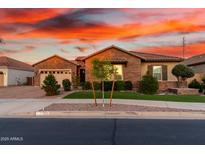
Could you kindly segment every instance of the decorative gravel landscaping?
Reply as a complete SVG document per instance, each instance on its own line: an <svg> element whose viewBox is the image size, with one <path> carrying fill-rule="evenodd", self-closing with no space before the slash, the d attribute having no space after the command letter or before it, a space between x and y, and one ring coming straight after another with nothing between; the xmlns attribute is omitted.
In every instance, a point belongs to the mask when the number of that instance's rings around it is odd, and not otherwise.
<svg viewBox="0 0 205 154"><path fill-rule="evenodd" d="M117 104L113 104L111 108L107 103L103 108L103 106L102 104L98 104L98 106L96 106L93 104L74 104L61 103L57 104L52 104L44 108L44 111L139 111L156 112L188 112L192 111L199 112L204 112L200 110L196 110L180 109L170 108L152 107L145 106L133 105L129 105Z"/></svg>
<svg viewBox="0 0 205 154"><path fill-rule="evenodd" d="M129 99L144 100L148 100L165 101L182 102L200 102L205 103L205 96L191 95L147 95L139 94L135 92L123 92L115 91L113 95L113 99ZM63 98L67 99L93 99L93 95L92 91L82 91L78 92L75 92L68 95ZM102 98L102 95L100 91L97 91L96 94L96 98ZM105 98L110 98L110 92L105 92Z"/></svg>

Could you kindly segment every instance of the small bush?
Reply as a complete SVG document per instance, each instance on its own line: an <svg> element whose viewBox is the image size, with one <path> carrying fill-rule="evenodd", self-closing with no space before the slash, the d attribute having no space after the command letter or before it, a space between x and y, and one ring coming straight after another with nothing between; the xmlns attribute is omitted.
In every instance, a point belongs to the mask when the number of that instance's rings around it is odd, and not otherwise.
<svg viewBox="0 0 205 154"><path fill-rule="evenodd" d="M130 81L125 81L124 86L124 90L132 90L133 88L132 82Z"/></svg>
<svg viewBox="0 0 205 154"><path fill-rule="evenodd" d="M107 91L111 91L112 90L112 86L113 82L111 81L104 81L104 90Z"/></svg>
<svg viewBox="0 0 205 154"><path fill-rule="evenodd" d="M149 75L145 75L140 82L140 86L139 90L141 93L148 94L155 94L157 91L159 87L158 80L154 77Z"/></svg>
<svg viewBox="0 0 205 154"><path fill-rule="evenodd" d="M190 84L187 86L190 88L198 89L200 93L203 92L203 85L195 79L193 80L192 80Z"/></svg>
<svg viewBox="0 0 205 154"><path fill-rule="evenodd" d="M116 80L114 89L118 91L124 90L125 88L125 82L123 81L117 81Z"/></svg>
<svg viewBox="0 0 205 154"><path fill-rule="evenodd" d="M78 88L76 87L80 86L80 77L79 76L75 76L73 77L72 78L72 82L73 88Z"/></svg>
<svg viewBox="0 0 205 154"><path fill-rule="evenodd" d="M91 83L88 81L84 82L82 85L82 89L84 90L88 90L92 89Z"/></svg>
<svg viewBox="0 0 205 154"><path fill-rule="evenodd" d="M42 88L46 93L47 97L48 96L58 95L60 93L59 88L60 90L60 86L56 80L54 76L55 75L49 74L50 75L46 76L44 81L43 82Z"/></svg>
<svg viewBox="0 0 205 154"><path fill-rule="evenodd" d="M71 89L71 83L69 79L64 79L62 82L62 84L65 92L66 91L70 91Z"/></svg>
<svg viewBox="0 0 205 154"><path fill-rule="evenodd" d="M202 80L203 84L205 84L205 77L203 77Z"/></svg>
<svg viewBox="0 0 205 154"><path fill-rule="evenodd" d="M101 83L97 82L93 82L94 88L96 90L101 90Z"/></svg>

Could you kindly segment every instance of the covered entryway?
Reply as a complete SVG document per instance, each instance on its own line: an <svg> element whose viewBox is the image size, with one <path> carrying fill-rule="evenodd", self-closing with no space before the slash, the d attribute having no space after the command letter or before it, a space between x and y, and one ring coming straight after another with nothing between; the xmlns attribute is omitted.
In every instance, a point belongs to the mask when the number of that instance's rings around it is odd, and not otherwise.
<svg viewBox="0 0 205 154"><path fill-rule="evenodd" d="M59 83L62 87L62 81L65 79L69 79L70 81L72 80L71 69L43 69L39 70L40 72L40 85L42 85L44 80L47 75L48 77L48 74L53 74L58 82L58 85Z"/></svg>
<svg viewBox="0 0 205 154"><path fill-rule="evenodd" d="M0 86L4 86L4 76L3 72L0 72Z"/></svg>

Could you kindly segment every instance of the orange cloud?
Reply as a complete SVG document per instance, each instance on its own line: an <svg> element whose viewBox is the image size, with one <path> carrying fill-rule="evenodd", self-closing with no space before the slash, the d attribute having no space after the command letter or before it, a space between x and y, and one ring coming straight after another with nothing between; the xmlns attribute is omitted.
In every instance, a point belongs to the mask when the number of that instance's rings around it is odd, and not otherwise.
<svg viewBox="0 0 205 154"><path fill-rule="evenodd" d="M42 20L48 19L56 16L64 12L66 12L71 10L73 9L65 9L57 8L55 9L0 9L0 16L4 15L3 16L0 21L0 23L5 23L3 24L12 23L29 23L29 24L41 21Z"/></svg>
<svg viewBox="0 0 205 154"><path fill-rule="evenodd" d="M45 29L43 28L35 29L32 31L24 33L17 35L19 38L50 38L69 39L73 39L80 38L89 40L89 39L97 41L100 40L113 39L117 39L131 37L135 37L151 35L159 35L164 33L175 32L182 32L186 33L200 31L205 30L205 26L199 25L194 25L191 21L179 20L172 20L170 21L165 21L158 23L145 25L136 23L137 24L128 24L120 26L101 25L81 27L77 27L69 28L71 27L55 28L51 28Z"/></svg>
<svg viewBox="0 0 205 154"><path fill-rule="evenodd" d="M183 55L183 47L181 46L161 46L157 47L148 47L136 50L142 52L143 52L165 54L174 56L173 55L180 57L184 56ZM205 53L205 42L199 42L197 43L189 44L185 46L185 57L190 57L194 55L201 54Z"/></svg>

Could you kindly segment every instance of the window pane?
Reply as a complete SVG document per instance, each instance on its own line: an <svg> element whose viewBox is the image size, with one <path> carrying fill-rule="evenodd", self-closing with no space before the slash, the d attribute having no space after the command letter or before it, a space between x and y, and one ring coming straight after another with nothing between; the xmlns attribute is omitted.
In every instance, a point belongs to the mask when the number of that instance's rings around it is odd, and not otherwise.
<svg viewBox="0 0 205 154"><path fill-rule="evenodd" d="M123 80L123 70L121 69L123 69L122 65L114 65L114 67L116 70L115 80Z"/></svg>
<svg viewBox="0 0 205 154"><path fill-rule="evenodd" d="M153 76L157 78L157 80L162 80L162 67L160 66L153 66Z"/></svg>

